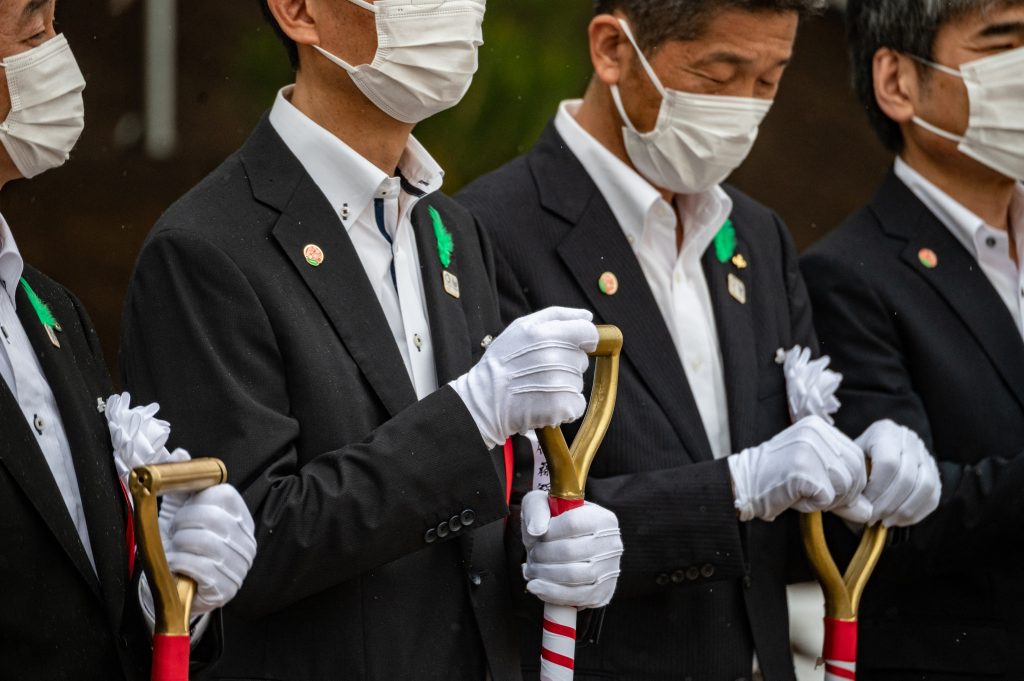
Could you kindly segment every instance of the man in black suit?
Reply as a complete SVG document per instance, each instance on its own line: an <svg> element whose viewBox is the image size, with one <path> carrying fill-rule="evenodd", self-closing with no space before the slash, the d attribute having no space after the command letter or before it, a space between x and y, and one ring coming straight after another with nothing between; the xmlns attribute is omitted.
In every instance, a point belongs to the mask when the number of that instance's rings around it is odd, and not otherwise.
<svg viewBox="0 0 1024 681"><path fill-rule="evenodd" d="M598 334L587 312L553 308L504 327L499 317L490 247L465 210L440 192L443 172L411 134L416 122L459 101L474 74L485 6L479 0L448 0L438 3L272 0L264 6L298 67L294 86L285 87L243 148L162 216L141 252L126 304L121 362L132 391L167 404L177 445L211 441L255 514L260 551L248 580L225 618L225 656L212 673L219 678L269 678L306 681L326 678L496 680L519 679L518 651L510 623L510 578L505 549L506 464L501 447L514 433L578 418L583 413L582 376ZM526 560L529 574L548 553L547 579L531 579L528 589L563 604L598 607L612 597L621 546L615 517L588 505L555 519L539 518L540 535ZM509 552L518 571L523 545Z"/></svg>
<svg viewBox="0 0 1024 681"><path fill-rule="evenodd" d="M860 522L872 517L874 499L861 496L866 477L862 450L817 416L792 424L782 360L789 348L815 346L809 303L788 230L776 215L733 188L718 185L749 152L791 54L800 15L817 9L817 2L671 2L660 0L601 0L588 30L595 75L582 101L565 102L537 145L527 154L471 185L458 196L494 240L503 314L509 318L552 304L592 308L597 319L620 326L626 335L618 413L595 464L587 493L619 515L627 548L617 599L607 609L599 643L579 650L575 675L580 679L750 679L755 658L764 679L792 679L785 592L793 559L802 560L792 512L834 509ZM538 637L527 626L525 662L534 660Z"/></svg>
<svg viewBox="0 0 1024 681"><path fill-rule="evenodd" d="M0 541L0 582L5 603L0 616L0 679L139 681L149 678L150 642L137 588L141 564L134 557L128 499L119 481L103 401L114 392L95 331L84 308L74 295L23 261L8 223L0 215ZM31 178L64 163L83 129L82 92L85 82L65 38L54 31L54 1L8 0L0 3L0 54L5 75L0 81L0 186L20 178ZM202 613L229 601L238 586L223 579L218 565L230 564L239 583L251 558L233 552L235 543L253 540L237 521L249 515L239 494L227 485L190 497L180 509L200 521L182 534L177 526L161 524L168 535L168 560L172 569L197 579ZM226 534L212 535L204 524L213 519L223 525ZM149 451L145 462L158 463L166 451Z"/></svg>
<svg viewBox="0 0 1024 681"><path fill-rule="evenodd" d="M1024 2L974 0L910 3L897 0L851 0L848 7L850 47L858 95L883 143L898 155L894 167L871 202L808 252L803 261L822 345L845 376L837 425L855 434L877 419L890 419L904 428L905 448L929 450L938 460L943 484L940 510L910 533L909 541L887 550L861 604L858 678L867 679L1020 679L1017 649L1024 632L1019 615L1024 602L1021 566L1024 553L1016 540L1024 482L1024 362L1021 261L1024 220L1024 138L1021 127L1024 86Z"/></svg>

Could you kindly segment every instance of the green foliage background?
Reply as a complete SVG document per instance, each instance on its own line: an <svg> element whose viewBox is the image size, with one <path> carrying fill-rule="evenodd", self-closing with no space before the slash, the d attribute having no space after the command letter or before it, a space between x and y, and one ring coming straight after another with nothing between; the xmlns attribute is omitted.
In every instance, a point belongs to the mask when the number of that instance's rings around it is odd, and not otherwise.
<svg viewBox="0 0 1024 681"><path fill-rule="evenodd" d="M445 190L450 192L529 149L555 112L561 99L581 96L591 75L586 29L592 10L591 0L491 0L484 25L485 44L480 53L480 69L467 96L458 107L424 123L415 133L446 169Z"/></svg>

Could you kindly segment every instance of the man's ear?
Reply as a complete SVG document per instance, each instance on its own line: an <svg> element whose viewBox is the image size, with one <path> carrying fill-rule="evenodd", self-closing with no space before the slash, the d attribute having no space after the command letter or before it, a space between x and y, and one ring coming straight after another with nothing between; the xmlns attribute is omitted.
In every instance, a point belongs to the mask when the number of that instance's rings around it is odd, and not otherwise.
<svg viewBox="0 0 1024 681"><path fill-rule="evenodd" d="M283 32L292 40L299 45L314 45L320 42L319 35L314 14L310 7L312 2L305 0L267 0L269 9Z"/></svg>
<svg viewBox="0 0 1024 681"><path fill-rule="evenodd" d="M597 78L608 86L618 84L624 72L629 68L631 60L635 52L619 21L619 16L610 14L600 14L591 21L588 30L590 52L593 68Z"/></svg>
<svg viewBox="0 0 1024 681"><path fill-rule="evenodd" d="M873 60L873 78L876 102L885 115L898 124L909 124L916 114L915 104L919 87L918 69L912 59L889 48L881 48L876 53Z"/></svg>

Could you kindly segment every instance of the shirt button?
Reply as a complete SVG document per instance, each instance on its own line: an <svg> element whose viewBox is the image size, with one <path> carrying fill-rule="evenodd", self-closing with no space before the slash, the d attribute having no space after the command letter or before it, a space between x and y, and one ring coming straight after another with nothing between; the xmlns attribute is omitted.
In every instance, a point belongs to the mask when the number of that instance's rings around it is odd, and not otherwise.
<svg viewBox="0 0 1024 681"><path fill-rule="evenodd" d="M40 416L36 415L34 419L34 426L37 431L41 435L45 428L45 423L44 419Z"/></svg>
<svg viewBox="0 0 1024 681"><path fill-rule="evenodd" d="M995 248L997 244L997 240L994 237L990 236L988 237L987 237L985 241L986 245L990 248Z"/></svg>
<svg viewBox="0 0 1024 681"><path fill-rule="evenodd" d="M632 245L635 245L636 240L634 236L628 234L627 238L628 242Z"/></svg>
<svg viewBox="0 0 1024 681"><path fill-rule="evenodd" d="M418 334L414 334L414 344L417 350L421 351L424 343L423 338Z"/></svg>

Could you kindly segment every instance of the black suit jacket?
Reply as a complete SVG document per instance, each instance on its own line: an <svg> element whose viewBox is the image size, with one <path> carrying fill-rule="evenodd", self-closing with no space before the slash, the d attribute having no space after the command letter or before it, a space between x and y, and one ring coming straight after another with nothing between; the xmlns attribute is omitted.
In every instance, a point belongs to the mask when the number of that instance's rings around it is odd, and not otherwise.
<svg viewBox="0 0 1024 681"><path fill-rule="evenodd" d="M489 248L464 210L441 193L423 197L412 214L441 389L418 402L387 321L343 225L309 175L264 118L244 147L164 214L140 254L126 304L121 362L130 388L143 400L159 400L174 427L172 444L222 458L255 515L258 554L241 592L225 612L225 654L212 677L304 681L343 677L353 679L483 679L486 665L495 680L519 678L517 652L508 623L509 601L501 519L507 514L500 452L489 452L465 405L446 382L468 370L483 352L482 339L501 330ZM428 207L434 206L455 238L451 270L460 280L461 299L446 294ZM302 254L307 243L319 245L326 257L319 267L309 265Z"/></svg>
<svg viewBox="0 0 1024 681"><path fill-rule="evenodd" d="M599 644L579 649L575 667L577 679L749 679L755 647L768 681L793 679L784 588L795 547L792 518L785 517L772 524L737 522L727 461L715 461L676 348L635 255L613 213L584 168L550 125L532 151L471 185L457 197L473 213L495 244L499 288L506 320L553 304L593 309L598 322L619 325L625 337L616 414L590 474L587 497L617 512L626 546L616 598L607 609ZM809 305L788 231L774 214L733 189L728 190L735 203L732 219L737 231L737 250L750 264L745 270L716 260L713 247L702 261L713 301L725 368L732 442L735 451L764 442L789 425L783 371L775 361L776 349L813 343ZM525 622L523 664L535 669L539 644L536 627ZM602 293L597 282L604 271L617 274L621 290L611 297ZM739 277L746 285L746 305L731 297L726 286L729 273Z"/></svg>
<svg viewBox="0 0 1024 681"><path fill-rule="evenodd" d="M61 347L54 348L21 286L16 299L18 315L55 397L70 446L96 565L94 571L35 436L8 385L0 380L0 582L5 603L0 615L0 679L93 680L144 680L149 674L149 643L129 569L125 532L127 509L114 467L106 422L96 403L113 392L95 331L74 295L28 266L23 275L40 298L47 303L63 330L57 334Z"/></svg>
<svg viewBox="0 0 1024 681"><path fill-rule="evenodd" d="M878 419L890 418L918 432L939 461L944 490L939 510L910 532L909 541L888 549L867 590L862 607L858 676L865 679L929 679L1020 678L1015 648L1024 637L1020 614L1024 601L1021 534L1024 509L1024 344L1008 310L970 253L894 174L890 174L871 203L809 251L801 263L809 284L822 347L844 375L838 424L853 436ZM931 270L920 263L919 252L927 247L938 255L938 266Z"/></svg>

